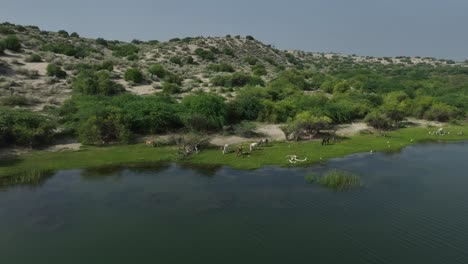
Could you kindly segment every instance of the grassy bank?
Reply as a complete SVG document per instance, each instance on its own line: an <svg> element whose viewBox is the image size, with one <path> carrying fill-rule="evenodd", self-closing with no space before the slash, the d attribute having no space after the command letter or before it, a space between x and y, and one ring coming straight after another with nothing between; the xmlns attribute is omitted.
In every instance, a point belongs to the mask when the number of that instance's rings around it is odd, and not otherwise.
<svg viewBox="0 0 468 264"><path fill-rule="evenodd" d="M267 165L298 166L323 161L333 158L360 152L396 151L406 146L426 141L451 141L468 139L468 123L461 126L449 126L445 128L450 134L438 136L428 134L429 130L434 132L435 128L422 128L418 127L406 128L390 132L387 137L372 135L357 135L327 146L321 146L320 142L274 142L269 146L258 149L251 154L238 157L232 152L223 156L220 150L216 149L205 150L185 161L200 164L219 164L241 169L254 169ZM61 152L33 152L19 157L15 160L0 161L0 177L15 175L34 170L58 170L94 167L144 162L171 161L180 161L175 148L171 147L151 148L141 144L136 145L130 145L106 147L87 147L79 151ZM293 165L288 162L287 155L297 155L299 159L307 158L307 162L299 162ZM456 134L461 131L465 132L463 136Z"/></svg>

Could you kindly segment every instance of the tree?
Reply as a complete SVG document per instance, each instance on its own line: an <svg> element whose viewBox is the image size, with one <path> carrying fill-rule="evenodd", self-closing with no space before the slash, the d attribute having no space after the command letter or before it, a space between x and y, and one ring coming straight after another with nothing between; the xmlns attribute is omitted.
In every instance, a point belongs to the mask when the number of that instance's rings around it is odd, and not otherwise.
<svg viewBox="0 0 468 264"><path fill-rule="evenodd" d="M225 102L223 97L212 93L199 92L194 94L189 95L183 98L181 105L183 112L181 113L183 121L186 127L197 131L218 130L222 128L225 123L227 111Z"/></svg>
<svg viewBox="0 0 468 264"><path fill-rule="evenodd" d="M387 130L391 128L392 128L392 120L386 116L383 112L379 111L374 111L367 114L367 115L364 120L368 125L376 129L381 130Z"/></svg>
<svg viewBox="0 0 468 264"><path fill-rule="evenodd" d="M136 83L141 83L143 80L143 76L141 72L136 68L131 68L127 70L124 75L124 79L127 81L130 81Z"/></svg>
<svg viewBox="0 0 468 264"><path fill-rule="evenodd" d="M320 130L329 129L332 123L332 121L329 117L325 116L317 116L308 111L304 111L296 115L294 119L288 121L287 125L282 129L285 133L287 139L291 138L291 135L296 140L298 140L303 132L310 134L314 133L318 134Z"/></svg>
<svg viewBox="0 0 468 264"><path fill-rule="evenodd" d="M78 137L80 141L84 144L93 145L100 145L115 142L128 143L131 137L131 133L126 124L123 117L122 113L112 110L107 111L109 112L102 113L98 116L99 115L92 115L87 118L80 126L78 130Z"/></svg>
<svg viewBox="0 0 468 264"><path fill-rule="evenodd" d="M108 43L105 39L101 38L97 38L96 41L96 43L105 47L109 46L108 45Z"/></svg>
<svg viewBox="0 0 468 264"><path fill-rule="evenodd" d="M442 122L446 122L450 120L451 119L456 117L458 113L458 109L455 107L442 103L435 103L425 112L424 117L429 120L434 120Z"/></svg>
<svg viewBox="0 0 468 264"><path fill-rule="evenodd" d="M195 50L195 54L201 58L205 60L214 61L216 59L215 55L212 51L201 49L203 48L198 48Z"/></svg>
<svg viewBox="0 0 468 264"><path fill-rule="evenodd" d="M181 90L180 86L174 83L164 82L162 86L163 93L164 92L171 94L176 94L181 92Z"/></svg>
<svg viewBox="0 0 468 264"><path fill-rule="evenodd" d="M61 67L56 64L51 63L50 65L49 63L46 69L48 77L49 76L54 76L61 79L65 78L67 75L67 73L61 69Z"/></svg>
<svg viewBox="0 0 468 264"><path fill-rule="evenodd" d="M15 52L19 52L21 49L21 43L19 39L18 39L16 35L8 35L3 41L5 49L7 49Z"/></svg>
<svg viewBox="0 0 468 264"><path fill-rule="evenodd" d="M247 35L246 38L248 40L255 40L253 36L249 35Z"/></svg>
<svg viewBox="0 0 468 264"><path fill-rule="evenodd" d="M151 75L151 76L155 75L160 78L164 78L165 77L167 72L161 64L153 64L149 66L148 71Z"/></svg>
<svg viewBox="0 0 468 264"><path fill-rule="evenodd" d="M77 38L79 38L79 34L75 32L74 32L70 34L70 37Z"/></svg>

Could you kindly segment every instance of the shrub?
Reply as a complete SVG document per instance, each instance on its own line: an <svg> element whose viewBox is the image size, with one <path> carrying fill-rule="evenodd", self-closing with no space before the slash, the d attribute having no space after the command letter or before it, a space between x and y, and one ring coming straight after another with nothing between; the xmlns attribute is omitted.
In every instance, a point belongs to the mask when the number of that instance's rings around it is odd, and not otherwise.
<svg viewBox="0 0 468 264"><path fill-rule="evenodd" d="M4 54L4 50L6 49L6 45L4 41L0 41L0 55L3 54Z"/></svg>
<svg viewBox="0 0 468 264"><path fill-rule="evenodd" d="M233 72L235 71L232 65L227 63L223 63L225 62L218 64L212 64L208 65L207 69L213 71L218 72Z"/></svg>
<svg viewBox="0 0 468 264"><path fill-rule="evenodd" d="M261 76L266 75L267 73L265 66L262 64L257 64L252 67L252 71L254 75Z"/></svg>
<svg viewBox="0 0 468 264"><path fill-rule="evenodd" d="M163 93L164 92L171 94L176 94L181 92L180 86L174 83L164 82L162 86Z"/></svg>
<svg viewBox="0 0 468 264"><path fill-rule="evenodd" d="M223 48L222 52L226 55L230 56L234 56L234 50L230 48L226 47L224 48Z"/></svg>
<svg viewBox="0 0 468 264"><path fill-rule="evenodd" d="M21 49L21 43L19 39L18 39L16 35L8 35L3 41L6 49L16 52L19 52Z"/></svg>
<svg viewBox="0 0 468 264"><path fill-rule="evenodd" d="M76 58L82 58L86 56L88 50L85 48L80 46L76 46L72 44L64 42L61 42L57 43L49 43L42 46L40 50L45 51L61 54L63 54L68 56L72 56Z"/></svg>
<svg viewBox="0 0 468 264"><path fill-rule="evenodd" d="M70 37L77 38L79 38L79 34L75 32L74 32L70 34Z"/></svg>
<svg viewBox="0 0 468 264"><path fill-rule="evenodd" d="M250 56L244 58L244 62L245 62L253 66L254 65L257 63L258 59L254 57Z"/></svg>
<svg viewBox="0 0 468 264"><path fill-rule="evenodd" d="M213 85L227 87L240 87L248 85L254 86L258 85L260 86L264 86L264 82L261 78L254 76L247 75L243 73L238 72L231 75L224 75L216 76L211 80L213 84Z"/></svg>
<svg viewBox="0 0 468 264"><path fill-rule="evenodd" d="M68 38L69 37L69 33L67 31L63 30L59 30L58 33L59 35L65 38Z"/></svg>
<svg viewBox="0 0 468 264"><path fill-rule="evenodd" d="M304 131L309 134L318 134L321 130L330 128L332 123L332 119L326 116L317 116L308 111L303 112L299 113L293 119L288 121L287 125L283 127L283 131L284 131L287 139L289 139L291 136L298 140Z"/></svg>
<svg viewBox="0 0 468 264"><path fill-rule="evenodd" d="M366 116L364 121L370 126L380 130L387 130L391 128L392 126L392 120L389 118L383 113L379 111L373 111Z"/></svg>
<svg viewBox="0 0 468 264"><path fill-rule="evenodd" d="M100 145L112 142L116 142L127 143L130 141L131 133L127 126L124 124L127 123L123 120L123 116L120 112L108 111L110 112L105 112L98 115L94 115L90 116L80 124L78 131L78 137L81 143L91 145Z"/></svg>
<svg viewBox="0 0 468 264"><path fill-rule="evenodd" d="M148 71L152 76L155 75L160 78L164 78L165 77L167 72L161 64L152 64L148 69Z"/></svg>
<svg viewBox="0 0 468 264"><path fill-rule="evenodd" d="M186 64L196 64L192 56L186 56L188 57L184 57L186 58L184 59Z"/></svg>
<svg viewBox="0 0 468 264"><path fill-rule="evenodd" d="M96 43L102 46L107 47L108 45L108 44L107 40L106 40L102 38L97 38L96 41Z"/></svg>
<svg viewBox="0 0 468 264"><path fill-rule="evenodd" d="M114 46L111 48L113 51L113 56L120 57L125 57L136 54L139 52L139 48L134 45L130 44L126 44L124 45Z"/></svg>
<svg viewBox="0 0 468 264"><path fill-rule="evenodd" d="M33 54L25 58L25 61L28 62L42 62L42 57L40 55L36 54Z"/></svg>
<svg viewBox="0 0 468 264"><path fill-rule="evenodd" d="M169 59L170 62L175 64L181 66L183 65L182 60L181 58L177 56L174 56Z"/></svg>
<svg viewBox="0 0 468 264"><path fill-rule="evenodd" d="M201 48L197 48L195 51L195 54L201 58L205 60L213 61L217 58L215 58L215 54L211 51L205 50Z"/></svg>
<svg viewBox="0 0 468 264"><path fill-rule="evenodd" d="M226 117L226 105L224 101L224 98L218 95L210 93L199 92L194 94L188 95L182 99L181 106L183 110L182 115L182 119L186 127L196 131L218 130L222 128L225 123Z"/></svg>
<svg viewBox="0 0 468 264"><path fill-rule="evenodd" d="M76 91L85 95L104 95L109 96L118 94L124 91L124 89L121 85L114 82L110 79L110 75L108 71L102 70L97 72L91 69L82 70L72 82L72 88Z"/></svg>
<svg viewBox="0 0 468 264"><path fill-rule="evenodd" d="M255 40L253 36L249 35L247 35L246 38L248 40Z"/></svg>
<svg viewBox="0 0 468 264"><path fill-rule="evenodd" d="M0 28L0 34L9 35L9 34L13 34L15 33L13 29L7 26L1 25Z"/></svg>
<svg viewBox="0 0 468 264"><path fill-rule="evenodd" d="M183 80L179 75L169 72L167 72L165 77L164 80L169 83L173 83L179 85L181 85Z"/></svg>
<svg viewBox="0 0 468 264"><path fill-rule="evenodd" d="M444 122L446 122L456 117L458 113L458 109L455 107L442 103L435 103L425 112L424 117L425 118L429 120L434 120Z"/></svg>
<svg viewBox="0 0 468 264"><path fill-rule="evenodd" d="M55 64L52 63L48 65L46 69L48 77L49 76L54 76L61 79L65 78L67 75L67 73L61 69L61 67Z"/></svg>
<svg viewBox="0 0 468 264"><path fill-rule="evenodd" d="M50 142L54 133L56 126L54 122L49 118L41 114L31 112L22 110L0 108L0 145L11 145L16 144L26 146L33 147Z"/></svg>
<svg viewBox="0 0 468 264"><path fill-rule="evenodd" d="M29 104L29 102L27 98L23 96L19 95L12 95L6 97L0 98L0 101L1 105L8 106L25 106Z"/></svg>
<svg viewBox="0 0 468 264"><path fill-rule="evenodd" d="M124 79L127 81L130 81L136 83L141 83L143 80L143 76L141 72L137 69L135 68L131 68L127 70L124 75Z"/></svg>

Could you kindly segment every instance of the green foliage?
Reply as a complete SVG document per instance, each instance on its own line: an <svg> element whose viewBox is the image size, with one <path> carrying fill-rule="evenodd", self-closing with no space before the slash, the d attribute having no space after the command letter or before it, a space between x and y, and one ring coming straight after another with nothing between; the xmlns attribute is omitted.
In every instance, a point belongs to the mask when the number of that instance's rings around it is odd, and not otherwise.
<svg viewBox="0 0 468 264"><path fill-rule="evenodd" d="M59 35L65 38L68 38L69 37L69 33L67 31L63 30L59 30L58 33Z"/></svg>
<svg viewBox="0 0 468 264"><path fill-rule="evenodd" d="M164 92L171 94L176 94L181 92L181 89L179 85L175 83L165 82L164 82L162 86L163 93Z"/></svg>
<svg viewBox="0 0 468 264"><path fill-rule="evenodd" d="M224 48L223 48L222 52L226 55L233 57L234 55L234 50L230 48L226 47Z"/></svg>
<svg viewBox="0 0 468 264"><path fill-rule="evenodd" d="M15 35L8 35L3 41L5 49L7 49L15 52L19 52L21 49L21 43L17 36Z"/></svg>
<svg viewBox="0 0 468 264"><path fill-rule="evenodd" d="M136 83L141 83L143 80L143 76L141 72L136 68L131 68L125 71L124 78L126 81L130 81Z"/></svg>
<svg viewBox="0 0 468 264"><path fill-rule="evenodd" d="M317 116L310 112L304 111L296 115L294 119L290 119L287 124L282 128L285 133L287 138L291 138L289 137L292 136L297 140L304 131L309 134L315 133L316 135L321 130L330 128L332 123L332 119L326 116Z"/></svg>
<svg viewBox="0 0 468 264"><path fill-rule="evenodd" d="M153 64L149 66L148 71L152 76L155 75L160 78L164 78L166 76L167 72L164 67L160 64Z"/></svg>
<svg viewBox="0 0 468 264"><path fill-rule="evenodd" d="M234 100L231 101L228 106L229 112L229 122L238 122L242 120L255 120L258 118L260 111L264 108L262 103L265 98L268 98L267 94L263 88L259 87L246 87L239 90L237 95Z"/></svg>
<svg viewBox="0 0 468 264"><path fill-rule="evenodd" d="M446 122L454 118L458 115L458 111L459 112L457 108L443 103L435 103L425 112L424 117L425 118L429 120L434 120L444 122Z"/></svg>
<svg viewBox="0 0 468 264"><path fill-rule="evenodd" d="M114 111L110 110L112 111L102 113L99 115L91 115L81 123L77 132L80 142L84 144L91 145L100 145L113 142L128 143L131 138L131 132L125 124L126 123L123 119L123 115L118 111Z"/></svg>
<svg viewBox="0 0 468 264"><path fill-rule="evenodd" d="M211 80L213 84L213 85L225 87L242 87L247 85L256 86L256 85L263 86L266 84L264 82L260 77L247 75L241 72L237 72L231 75L222 75L216 76Z"/></svg>
<svg viewBox="0 0 468 264"><path fill-rule="evenodd" d="M16 33L15 32L11 27L3 25L1 25L0 28L0 34L8 35Z"/></svg>
<svg viewBox="0 0 468 264"><path fill-rule="evenodd" d="M0 105L7 106L26 106L29 104L29 100L25 97L21 95L10 95L12 96L8 96L0 98Z"/></svg>
<svg viewBox="0 0 468 264"><path fill-rule="evenodd" d="M62 79L66 77L67 75L67 73L61 69L61 67L56 64L50 63L52 64L48 64L46 71L48 76L54 76L60 79Z"/></svg>
<svg viewBox="0 0 468 264"><path fill-rule="evenodd" d="M50 142L54 133L56 126L54 122L49 118L41 114L31 112L22 110L0 108L0 146L11 145L15 144L32 147L38 146Z"/></svg>
<svg viewBox="0 0 468 264"><path fill-rule="evenodd" d="M6 49L6 45L4 41L0 40L0 55L4 54L4 50Z"/></svg>
<svg viewBox="0 0 468 264"><path fill-rule="evenodd" d="M51 52L65 55L70 56L77 58L82 58L86 56L92 50L86 48L82 46L76 46L72 44L64 42L58 42L56 43L48 43L42 46L41 49L43 51Z"/></svg>
<svg viewBox="0 0 468 264"><path fill-rule="evenodd" d="M366 115L365 122L370 126L380 130L387 130L391 128L392 128L392 120L389 118L383 113L379 111L373 111Z"/></svg>
<svg viewBox="0 0 468 264"><path fill-rule="evenodd" d="M79 38L80 37L78 33L74 32L70 34L70 37L75 38Z"/></svg>
<svg viewBox="0 0 468 264"><path fill-rule="evenodd" d="M109 96L118 94L124 91L124 89L121 85L116 83L111 80L109 72L105 70L96 71L92 69L86 69L82 70L72 82L72 88L76 91L82 94L87 95L104 95Z"/></svg>
<svg viewBox="0 0 468 264"><path fill-rule="evenodd" d="M135 55L139 52L139 48L136 46L132 44L126 44L122 45L114 45L111 47L110 47L113 51L112 55L116 57L125 57L133 55Z"/></svg>
<svg viewBox="0 0 468 264"><path fill-rule="evenodd" d="M254 65L258 62L258 59L254 57L250 56L248 56L244 58L244 62L245 62L253 66Z"/></svg>
<svg viewBox="0 0 468 264"><path fill-rule="evenodd" d="M262 64L257 64L253 66L252 65L252 70L253 74L259 76L263 76L267 74L267 72L266 67Z"/></svg>
<svg viewBox="0 0 468 264"><path fill-rule="evenodd" d="M178 75L171 72L167 72L165 78L164 76L164 81L169 83L173 83L179 85L181 85L183 80L181 76Z"/></svg>
<svg viewBox="0 0 468 264"><path fill-rule="evenodd" d="M361 182L360 177L356 175L349 172L337 170L332 170L327 172L321 177L316 177L315 180L319 184L331 189L338 191L346 190L351 188L360 186Z"/></svg>
<svg viewBox="0 0 468 264"><path fill-rule="evenodd" d="M199 93L192 94L184 97L181 104L183 111L181 114L182 120L185 126L190 129L198 131L203 131L218 130L222 128L225 123L227 114L227 108L223 98L218 95L210 93L199 92Z"/></svg>
<svg viewBox="0 0 468 264"><path fill-rule="evenodd" d="M184 65L183 64L182 59L178 56L172 56L169 60L170 62L180 66Z"/></svg>
<svg viewBox="0 0 468 264"><path fill-rule="evenodd" d="M96 41L97 44L102 46L107 47L108 45L108 44L107 40L106 40L102 38L97 38Z"/></svg>
<svg viewBox="0 0 468 264"><path fill-rule="evenodd" d="M212 51L203 49L202 48L198 48L195 50L195 54L201 58L205 60L212 61L214 61L216 58L215 54Z"/></svg>
<svg viewBox="0 0 468 264"><path fill-rule="evenodd" d="M235 71L234 67L230 64L223 62L219 64L211 64L207 66L208 70L218 72L235 72Z"/></svg>
<svg viewBox="0 0 468 264"><path fill-rule="evenodd" d="M42 62L42 57L40 55L36 54L33 54L25 58L25 61L28 62Z"/></svg>
<svg viewBox="0 0 468 264"><path fill-rule="evenodd" d="M248 40L255 40L253 36L249 35L247 35L246 38Z"/></svg>

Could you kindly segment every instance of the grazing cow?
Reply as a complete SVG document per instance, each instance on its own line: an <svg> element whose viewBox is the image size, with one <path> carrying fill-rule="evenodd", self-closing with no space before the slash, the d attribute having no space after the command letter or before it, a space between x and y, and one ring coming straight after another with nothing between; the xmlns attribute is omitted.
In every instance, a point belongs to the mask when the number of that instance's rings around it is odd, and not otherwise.
<svg viewBox="0 0 468 264"><path fill-rule="evenodd" d="M463 133L465 132L461 131L457 133L458 136L462 136L465 134Z"/></svg>
<svg viewBox="0 0 468 264"><path fill-rule="evenodd" d="M229 144L225 144L223 148L223 152L221 153L225 154L229 152Z"/></svg>
<svg viewBox="0 0 468 264"><path fill-rule="evenodd" d="M242 155L243 153L243 146L242 145L238 147L236 152L236 156L238 157Z"/></svg>
<svg viewBox="0 0 468 264"><path fill-rule="evenodd" d="M258 146L267 146L269 142L269 139L267 138L263 138L265 139L261 139L258 143Z"/></svg>
<svg viewBox="0 0 468 264"><path fill-rule="evenodd" d="M330 144L330 138L328 137L324 138L323 138L321 143L322 147L323 145L327 145Z"/></svg>
<svg viewBox="0 0 468 264"><path fill-rule="evenodd" d="M435 133L437 135L443 135L444 133L444 129L443 128L439 128Z"/></svg>
<svg viewBox="0 0 468 264"><path fill-rule="evenodd" d="M153 147L155 144L154 140L146 140L145 143L147 146Z"/></svg>
<svg viewBox="0 0 468 264"><path fill-rule="evenodd" d="M259 147L258 146L258 143L254 142L256 143L251 143L249 147L251 153L255 148Z"/></svg>

